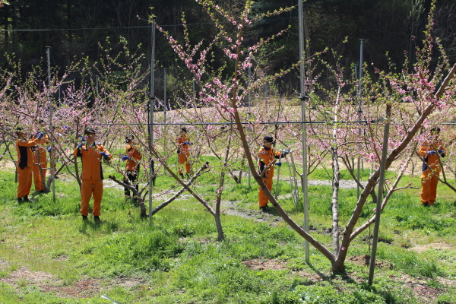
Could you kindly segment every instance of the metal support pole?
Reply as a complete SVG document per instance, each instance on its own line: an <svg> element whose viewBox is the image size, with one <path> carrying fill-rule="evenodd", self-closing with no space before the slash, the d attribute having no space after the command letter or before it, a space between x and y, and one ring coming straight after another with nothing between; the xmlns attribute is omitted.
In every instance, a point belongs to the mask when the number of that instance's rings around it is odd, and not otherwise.
<svg viewBox="0 0 456 304"><path fill-rule="evenodd" d="M361 121L362 115L362 105L361 94L362 90L363 60L363 45L364 39L360 39L360 53L359 74L358 92L358 120ZM358 155L357 162L357 178L359 182L360 180L360 158ZM359 199L360 195L360 186L358 182L357 184L357 199ZM359 138L361 138L361 128L359 128L358 131Z"/></svg>
<svg viewBox="0 0 456 304"><path fill-rule="evenodd" d="M163 100L164 124L164 135L168 134L167 133L167 127L166 123L167 119L167 77L166 68L163 69L164 74L163 78L164 82L164 95ZM164 144L164 149L166 157L168 155L167 150L167 140L165 137Z"/></svg>
<svg viewBox="0 0 456 304"><path fill-rule="evenodd" d="M167 77L166 68L164 68L164 101L163 107L164 113L164 122L166 125L167 116L166 118L167 110Z"/></svg>
<svg viewBox="0 0 456 304"><path fill-rule="evenodd" d="M289 166L290 180L290 187L292 190L292 194L297 211L298 210L299 210L298 204L299 200L299 195L296 172L296 168L293 154L290 150L290 154L291 166Z"/></svg>
<svg viewBox="0 0 456 304"><path fill-rule="evenodd" d="M149 125L148 123L149 141L150 149L152 149L154 140L153 137L153 132L154 110L154 103L155 99L154 92L154 71L155 65L154 67L155 55L155 18L153 18L151 26L151 47L150 82L149 108ZM149 163L149 220L152 225L152 200L153 178L152 174L154 174L154 168L152 154L151 152Z"/></svg>
<svg viewBox="0 0 456 304"><path fill-rule="evenodd" d="M279 186L280 176L280 172L281 166L278 166L277 171L276 188L275 195L275 199L277 200L279 192ZM279 159L279 163L283 162L282 161L282 153L280 153Z"/></svg>
<svg viewBox="0 0 456 304"><path fill-rule="evenodd" d="M52 47L48 46L46 47L48 70L48 90L49 112L49 127L51 144L50 163L51 182L53 195L53 202L55 203L56 199L55 192L55 157L54 136L53 138L54 133L52 119L53 110L52 108L52 104L51 81L50 58L50 52L51 48Z"/></svg>
<svg viewBox="0 0 456 304"><path fill-rule="evenodd" d="M266 111L266 115L268 115L268 120L269 122L268 107L268 85L266 82L264 85L264 95L265 105Z"/></svg>
<svg viewBox="0 0 456 304"><path fill-rule="evenodd" d="M307 166L307 145L306 141L307 133L305 121L306 112L306 105L305 105L307 97L305 91L305 81L306 77L305 72L305 62L304 64L305 56L304 54L305 50L304 23L303 20L303 5L302 0L298 0L299 22L299 45L300 73L300 88L301 96L299 97L301 101L302 127L302 147L303 167L302 184L303 198L304 220L304 229L307 233L309 230L308 199L308 195ZM306 263L310 263L309 254L309 242L305 240L305 255Z"/></svg>
<svg viewBox="0 0 456 304"><path fill-rule="evenodd" d="M381 214L382 210L381 209L383 197L383 191L385 171L386 159L387 155L389 134L391 111L391 105L387 105L387 115L388 117L384 129L384 134L382 152L379 181L377 201L375 222L373 238L372 249L370 260L369 275L368 284L372 286L374 272L376 255L378 239L380 219Z"/></svg>
<svg viewBox="0 0 456 304"><path fill-rule="evenodd" d="M251 113L251 94L250 89L249 87L248 96L248 119L250 123ZM249 82L249 86L250 86L251 80L251 59L249 58L248 77ZM248 185L250 188L251 184L251 173L249 169L248 171ZM248 135L251 135L251 132L249 124L247 129ZM250 145L250 141L249 139L249 143Z"/></svg>
<svg viewBox="0 0 456 304"><path fill-rule="evenodd" d="M362 90L362 86L363 68L363 45L365 40L364 39L360 39L360 54L359 71L359 79L358 92L359 96L361 96Z"/></svg>
<svg viewBox="0 0 456 304"><path fill-rule="evenodd" d="M194 79L192 84L193 98L193 102L195 102L196 96L196 86L195 81Z"/></svg>

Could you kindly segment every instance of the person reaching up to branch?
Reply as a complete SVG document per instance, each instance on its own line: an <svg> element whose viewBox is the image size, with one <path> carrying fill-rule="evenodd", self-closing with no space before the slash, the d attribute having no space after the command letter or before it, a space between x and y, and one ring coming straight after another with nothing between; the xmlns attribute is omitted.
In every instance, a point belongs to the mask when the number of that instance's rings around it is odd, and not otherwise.
<svg viewBox="0 0 456 304"><path fill-rule="evenodd" d="M18 159L17 163L18 181L17 198L18 202L30 202L28 196L30 192L32 181L32 170L34 158L31 149L33 147L37 144L37 142L43 138L44 133L38 133L30 140L26 139L26 134L20 126L16 130L16 134L18 138L16 142L16 148Z"/></svg>
<svg viewBox="0 0 456 304"><path fill-rule="evenodd" d="M186 174L188 179L191 170L191 166L188 159L190 156L190 145L194 144L190 141L188 135L187 130L184 126L180 132L179 136L176 139L176 143L178 147L177 154L178 152L179 173L180 177L184 179L184 173L183 175L184 167L185 167Z"/></svg>
<svg viewBox="0 0 456 304"><path fill-rule="evenodd" d="M441 169L440 157L445 157L445 149L439 139L440 129L438 126L431 129L431 135L430 140L422 143L419 150L419 154L423 159L423 163L421 179L422 188L421 193L421 206L427 207L434 204L436 200L436 195L438 179Z"/></svg>
<svg viewBox="0 0 456 304"><path fill-rule="evenodd" d="M36 133L33 138L37 138L42 132L44 134L41 139L37 139L36 144L34 151L34 157L33 176L35 191L42 193L46 193L46 185L45 187L47 168L47 156L45 144L46 145L50 143L49 137L38 127ZM44 123L44 121L40 119L39 123L40 125Z"/></svg>
<svg viewBox="0 0 456 304"><path fill-rule="evenodd" d="M260 149L258 153L258 157L259 161L258 165L259 167L259 174L262 178L266 186L270 191L272 190L274 171L274 166L279 166L282 164L276 160L286 156L290 152L283 152L282 154L278 151L274 151L273 144L274 140L272 136L265 136L263 140L263 145ZM269 201L266 195L260 185L259 190L258 203L259 207L262 211L266 211L270 208L267 205Z"/></svg>
<svg viewBox="0 0 456 304"><path fill-rule="evenodd" d="M131 134L126 136L125 141L126 145L126 154L121 157L122 161L126 161L126 175L124 179L124 183L129 183L135 187L138 192L138 183L136 182L140 171L140 166L139 162L142 156L138 149L138 146L135 140L134 135ZM124 188L125 197L130 199L130 189ZM133 197L134 201L137 201L137 198Z"/></svg>

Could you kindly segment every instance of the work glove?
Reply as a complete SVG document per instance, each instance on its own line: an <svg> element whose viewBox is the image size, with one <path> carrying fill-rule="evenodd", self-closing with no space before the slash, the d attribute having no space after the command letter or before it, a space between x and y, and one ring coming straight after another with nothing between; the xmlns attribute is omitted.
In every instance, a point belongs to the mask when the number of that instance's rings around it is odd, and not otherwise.
<svg viewBox="0 0 456 304"><path fill-rule="evenodd" d="M45 134L43 133L39 133L37 137L38 140L42 139Z"/></svg>
<svg viewBox="0 0 456 304"><path fill-rule="evenodd" d="M109 155L107 153L103 151L104 152L99 153L104 157L105 160L109 160Z"/></svg>
<svg viewBox="0 0 456 304"><path fill-rule="evenodd" d="M83 145L83 143L80 143L77 147L79 154L83 153L81 152Z"/></svg>
<svg viewBox="0 0 456 304"><path fill-rule="evenodd" d="M277 162L275 165L275 166L279 166L279 167L283 164L281 162Z"/></svg>
<svg viewBox="0 0 456 304"><path fill-rule="evenodd" d="M49 153L53 150L52 149L51 147L48 147L47 150Z"/></svg>
<svg viewBox="0 0 456 304"><path fill-rule="evenodd" d="M440 156L444 157L444 153L445 154L443 150L441 149L439 149L438 152Z"/></svg>
<svg viewBox="0 0 456 304"><path fill-rule="evenodd" d="M286 157L290 152L283 152L282 157Z"/></svg>
<svg viewBox="0 0 456 304"><path fill-rule="evenodd" d="M178 148L177 153L180 154L180 149L179 150Z"/></svg>
<svg viewBox="0 0 456 304"><path fill-rule="evenodd" d="M81 141L85 141L86 140L84 135L83 137L82 135L81 140Z"/></svg>
<svg viewBox="0 0 456 304"><path fill-rule="evenodd" d="M68 129L68 126L64 125L66 126L63 126L63 129L66 130Z"/></svg>
<svg viewBox="0 0 456 304"><path fill-rule="evenodd" d="M130 159L130 157L125 155L125 157L124 155L121 159L122 161L126 161L126 160Z"/></svg>
<svg viewBox="0 0 456 304"><path fill-rule="evenodd" d="M434 155L437 153L433 150L425 152L428 154L426 155Z"/></svg>
<svg viewBox="0 0 456 304"><path fill-rule="evenodd" d="M187 141L182 144L186 145L190 145L190 142Z"/></svg>

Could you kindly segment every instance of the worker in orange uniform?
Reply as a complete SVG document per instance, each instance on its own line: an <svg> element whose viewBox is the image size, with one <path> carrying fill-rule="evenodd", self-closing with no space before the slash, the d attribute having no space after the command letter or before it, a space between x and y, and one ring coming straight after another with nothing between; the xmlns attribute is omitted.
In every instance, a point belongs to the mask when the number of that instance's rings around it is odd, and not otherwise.
<svg viewBox="0 0 456 304"><path fill-rule="evenodd" d="M124 179L124 183L129 183L135 187L138 192L138 183L136 183L140 170L140 165L139 161L141 160L141 153L139 152L137 143L135 140L134 135L131 134L126 136L125 141L127 145L126 148L126 155L122 156L122 161L126 161L126 175ZM124 189L125 197L130 199L130 189L125 187ZM135 200L137 198L132 198Z"/></svg>
<svg viewBox="0 0 456 304"><path fill-rule="evenodd" d="M273 142L274 140L272 136L265 136L263 140L263 147L259 150L258 154L259 162L259 173L270 192L272 190L274 171L274 166L279 166L282 164L279 162L276 163L276 159L286 156L289 152L283 152L282 155L279 151L275 151L273 147ZM263 190L259 186L259 199L258 197L259 208L263 211L268 211L268 199L266 195Z"/></svg>
<svg viewBox="0 0 456 304"><path fill-rule="evenodd" d="M89 203L92 196L94 201L92 214L93 214L95 222L100 222L101 208L101 204L103 193L103 182L102 159L109 161L113 156L100 144L95 142L96 134L95 130L89 127L84 130L85 142L79 144L77 148L74 151L74 157L81 157L82 165L82 174L81 178L82 182L81 193L81 207L80 212L82 216L83 220L87 220L89 209Z"/></svg>
<svg viewBox="0 0 456 304"><path fill-rule="evenodd" d="M187 131L185 127L182 127L179 135L176 139L176 141L178 148L177 152L178 154L179 170L179 174L182 179L184 177L183 173L184 167L188 178L190 173L191 167L190 163L189 163L188 159L190 156L190 147L193 143L189 141L189 139Z"/></svg>
<svg viewBox="0 0 456 304"><path fill-rule="evenodd" d="M422 186L421 195L421 205L427 207L434 204L436 200L436 193L438 181L438 177L440 173L441 169L441 165L439 157L445 157L445 150L442 143L439 139L440 127L435 127L431 129L431 136L430 140L422 143L419 150L419 154L423 159L423 165L421 179Z"/></svg>
<svg viewBox="0 0 456 304"><path fill-rule="evenodd" d="M32 138L32 140L28 140L25 133L21 127L16 128L16 135L18 136L18 140L16 142L16 149L18 157L17 166L18 177L18 181L17 198L18 202L30 202L28 196L30 192L32 181L32 170L34 158L32 153L31 148L35 146L39 140L43 138L44 134L42 133L36 134L36 137Z"/></svg>
<svg viewBox="0 0 456 304"><path fill-rule="evenodd" d="M38 130L34 137L37 138L37 135L42 133L45 135L41 139L37 140L37 145L35 146L34 153L33 178L35 187L35 191L42 193L46 193L45 185L46 179L47 158L45 145L50 142L49 138L42 130ZM40 123L44 123L41 120Z"/></svg>

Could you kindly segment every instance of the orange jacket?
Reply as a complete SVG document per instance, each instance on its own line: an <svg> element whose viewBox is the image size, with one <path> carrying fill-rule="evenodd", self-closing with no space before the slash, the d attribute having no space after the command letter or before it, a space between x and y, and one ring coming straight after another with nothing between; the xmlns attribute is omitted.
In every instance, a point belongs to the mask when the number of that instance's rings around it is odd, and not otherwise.
<svg viewBox="0 0 456 304"><path fill-rule="evenodd" d="M424 158L422 171L430 170L438 174L441 170L439 159L437 154L440 154L440 158L445 156L445 150L443 146L441 141L437 141L431 144L427 142L422 143L419 150L418 154ZM428 155L427 152L429 151L433 151L437 152L433 155Z"/></svg>
<svg viewBox="0 0 456 304"><path fill-rule="evenodd" d="M190 147L188 143L190 142L189 138L187 134L183 135L185 136L178 136L176 139L176 144L177 142L179 152L177 153L183 153L188 155L189 153L189 149Z"/></svg>
<svg viewBox="0 0 456 304"><path fill-rule="evenodd" d="M36 144L37 139L33 138L35 139L30 140L22 139L18 139L16 142L16 149L18 157L17 165L22 169L26 167L32 167L33 165L34 157L33 159L33 154L30 148L31 147L35 146Z"/></svg>
<svg viewBox="0 0 456 304"><path fill-rule="evenodd" d="M141 160L141 154L138 150L136 146L127 145L126 150L126 155L130 157L131 158L126 161L126 170L129 171L138 171L139 173L140 167L140 166L138 162Z"/></svg>
<svg viewBox="0 0 456 304"><path fill-rule="evenodd" d="M261 147L258 153L259 163L259 173L263 172L263 171L267 165L268 165L276 159L280 158L280 152L276 151L272 148L271 149L267 149L263 146L264 147ZM272 177L274 173L274 167L275 166L271 165L265 175L265 176L269 176L270 175Z"/></svg>
<svg viewBox="0 0 456 304"><path fill-rule="evenodd" d="M102 164L101 160L103 156L100 154L103 152L107 153L110 160L113 156L100 144L94 142L90 145L84 143L80 149L76 148L74 151L74 156L81 157L82 165L82 173L81 180L103 180Z"/></svg>

